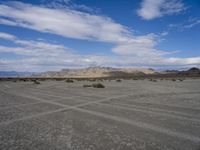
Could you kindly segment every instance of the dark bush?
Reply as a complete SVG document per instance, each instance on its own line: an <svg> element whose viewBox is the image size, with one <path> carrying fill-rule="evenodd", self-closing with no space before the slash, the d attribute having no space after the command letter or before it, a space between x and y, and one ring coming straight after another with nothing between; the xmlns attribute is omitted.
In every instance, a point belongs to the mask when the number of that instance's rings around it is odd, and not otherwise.
<svg viewBox="0 0 200 150"><path fill-rule="evenodd" d="M158 81L155 79L149 79L149 81L156 82Z"/></svg>
<svg viewBox="0 0 200 150"><path fill-rule="evenodd" d="M83 85L83 87L92 87L92 85Z"/></svg>
<svg viewBox="0 0 200 150"><path fill-rule="evenodd" d="M116 82L121 82L122 80L121 79L117 79Z"/></svg>
<svg viewBox="0 0 200 150"><path fill-rule="evenodd" d="M71 79L67 79L66 82L68 83L72 83L75 82Z"/></svg>
<svg viewBox="0 0 200 150"><path fill-rule="evenodd" d="M40 82L36 80L32 81L35 83L33 84L40 84Z"/></svg>
<svg viewBox="0 0 200 150"><path fill-rule="evenodd" d="M99 83L92 84L92 87L97 88L104 88L106 87L102 84L100 83Z"/></svg>
<svg viewBox="0 0 200 150"><path fill-rule="evenodd" d="M87 87L100 88L105 88L105 86L103 84L99 83L96 83L92 84L91 85L89 84L90 85L87 84L84 85L82 86L87 88Z"/></svg>
<svg viewBox="0 0 200 150"><path fill-rule="evenodd" d="M185 80L183 79L177 79L181 82Z"/></svg>

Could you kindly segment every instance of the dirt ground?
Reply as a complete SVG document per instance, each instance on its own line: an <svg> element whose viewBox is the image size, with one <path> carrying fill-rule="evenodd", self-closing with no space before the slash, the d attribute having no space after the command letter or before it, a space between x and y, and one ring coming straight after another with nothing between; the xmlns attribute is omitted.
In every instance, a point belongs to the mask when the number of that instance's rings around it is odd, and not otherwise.
<svg viewBox="0 0 200 150"><path fill-rule="evenodd" d="M106 87L101 89L95 88L86 88L82 86L85 84L91 84L94 82L84 81L76 81L73 83L67 83L64 81L42 81L41 84L35 84L31 82L20 82L4 81L0 82L0 150L200 150L200 79L187 79L183 81L170 81L166 80L154 82L147 80L123 80L122 82L110 81L101 81Z"/></svg>

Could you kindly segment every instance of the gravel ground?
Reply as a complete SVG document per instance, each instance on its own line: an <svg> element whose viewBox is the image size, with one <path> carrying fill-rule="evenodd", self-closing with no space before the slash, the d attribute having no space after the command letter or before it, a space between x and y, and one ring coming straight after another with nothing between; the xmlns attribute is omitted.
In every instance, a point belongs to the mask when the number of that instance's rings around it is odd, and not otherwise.
<svg viewBox="0 0 200 150"><path fill-rule="evenodd" d="M6 81L0 82L0 150L200 150L200 79L187 79L182 82L176 81L165 80L154 82L146 80L122 80L122 82L110 81L101 81L106 87L101 89L93 88L84 88L83 84L91 84L95 82L81 81L76 81L73 83L67 83L63 81L43 81L37 85L30 82L18 82Z"/></svg>

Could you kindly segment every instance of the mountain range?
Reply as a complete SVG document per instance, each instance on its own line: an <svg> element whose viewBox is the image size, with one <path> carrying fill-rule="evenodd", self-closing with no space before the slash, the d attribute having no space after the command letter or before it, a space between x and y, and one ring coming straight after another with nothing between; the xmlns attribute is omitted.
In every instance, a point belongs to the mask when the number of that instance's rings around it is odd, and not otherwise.
<svg viewBox="0 0 200 150"><path fill-rule="evenodd" d="M143 69L125 68L121 68L103 67L88 67L90 68L76 69L64 69L60 71L52 71L44 72L38 75L41 77L56 77L81 78L87 78L94 77L92 78L103 77L115 77L120 76L137 75L154 74L157 72L152 69Z"/></svg>
<svg viewBox="0 0 200 150"><path fill-rule="evenodd" d="M0 71L0 77L28 77L33 75L36 73L30 72L24 72L10 71Z"/></svg>
<svg viewBox="0 0 200 150"><path fill-rule="evenodd" d="M193 77L199 77L200 75L200 69L196 68L191 68L188 70L182 71L174 70L158 71L154 71L156 70L150 68L146 69L142 68L121 68L103 67L87 67L89 68L75 69L63 69L60 71L50 71L39 73L27 72L23 72L9 71L11 72L0 71L0 77L27 77L56 78L89 78L108 77L131 77L138 76L136 77L145 76L150 76L177 77L183 77L181 76L186 77L188 76Z"/></svg>

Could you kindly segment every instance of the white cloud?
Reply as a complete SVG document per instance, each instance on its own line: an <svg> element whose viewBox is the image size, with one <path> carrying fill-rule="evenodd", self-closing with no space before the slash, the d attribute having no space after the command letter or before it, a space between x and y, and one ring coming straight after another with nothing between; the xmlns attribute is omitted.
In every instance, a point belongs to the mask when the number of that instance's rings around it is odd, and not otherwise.
<svg viewBox="0 0 200 150"><path fill-rule="evenodd" d="M200 65L200 57L190 58L165 58L162 53L155 51L157 50L152 50L146 51L148 49L147 47L145 51L138 46L139 52L135 51L133 55L124 55L122 51L122 55L115 55L111 56L101 55L81 55L74 50L62 45L56 44L46 43L48 42L22 40L16 37L15 39L7 39L17 45L14 47L4 46L0 46L0 53L9 52L23 57L19 59L0 59L0 70L11 71L11 70L24 71L38 71L59 70L65 68L70 68L94 66L98 66L127 67L158 67L164 66L166 67L188 66ZM132 51L131 46L134 46L131 40L130 45L124 46L126 45L120 45L115 48L118 49L120 54L121 49L124 49ZM154 45L150 39L149 46ZM149 38L153 38L153 35L149 35ZM142 42L140 41L133 41L136 42Z"/></svg>
<svg viewBox="0 0 200 150"><path fill-rule="evenodd" d="M7 70L5 69L26 71L31 68L31 71L35 71L56 70L69 67L84 67L92 65L113 66L147 66L151 67L156 66L162 66L191 65L200 63L199 58L167 58L168 52L163 51L156 48L159 41L160 37L167 35L167 33L161 33L160 35L150 34L137 36L133 34L129 28L115 22L110 18L97 15L91 15L91 14L69 9L48 8L34 5L16 2L8 5L0 5L0 24L12 26L22 27L35 30L40 32L56 34L67 38L106 42L114 45L112 49L113 54L112 56L98 55L81 55L76 51L62 45L49 43L44 41L22 40L6 33L0 34L5 39L12 41L17 46L13 47L0 46L0 53L8 52L23 56L23 59L0 59L0 70Z"/></svg>
<svg viewBox="0 0 200 150"><path fill-rule="evenodd" d="M156 45L156 37L153 38L148 35L138 36L134 36L130 30L125 26L122 25L115 22L111 19L107 17L97 16L99 15L93 15L69 9L62 10L35 6L29 4L19 3L15 3L12 5L0 5L0 16L7 18L8 19L0 20L0 23L13 26L17 26L37 30L37 31L51 33L63 36L68 38L89 40L106 42L116 44L115 48L113 48L113 52L120 54L126 54L128 55L136 53L141 53L140 56L146 52L151 53L157 52L160 50L155 50L154 46ZM124 50L119 50L122 46L123 48L127 45L130 45L130 48L122 49Z"/></svg>
<svg viewBox="0 0 200 150"><path fill-rule="evenodd" d="M15 40L16 38L16 37L10 34L6 33L0 32L0 39L11 40Z"/></svg>
<svg viewBox="0 0 200 150"><path fill-rule="evenodd" d="M90 15L90 14L68 9L64 10L46 8L42 7L35 6L22 3L15 3L11 6L4 5L0 5L0 16L8 18L1 20L1 23L4 24L18 26L33 29L38 31L56 34L71 38L81 39L96 40L110 42L118 42L126 40L129 38L129 32L125 27L121 25L116 23L109 18L95 15Z"/></svg>
<svg viewBox="0 0 200 150"><path fill-rule="evenodd" d="M139 16L146 20L150 20L152 19L161 17L165 15L170 15L178 13L186 9L184 5L181 1L182 0L142 0L141 7L137 12Z"/></svg>

